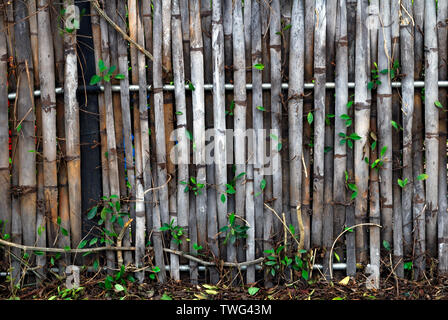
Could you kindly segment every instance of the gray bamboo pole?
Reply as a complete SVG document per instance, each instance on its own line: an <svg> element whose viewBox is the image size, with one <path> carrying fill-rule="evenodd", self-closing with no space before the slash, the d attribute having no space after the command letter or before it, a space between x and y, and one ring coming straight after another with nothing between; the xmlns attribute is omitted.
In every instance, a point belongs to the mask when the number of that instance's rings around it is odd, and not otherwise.
<svg viewBox="0 0 448 320"><path fill-rule="evenodd" d="M446 112L439 112L439 133L440 137L439 144L439 186L438 205L440 214L438 216L438 258L439 262L438 269L440 273L448 273L448 246L447 241L448 237L447 200L447 149L446 145L447 139L447 119ZM439 69L438 80L446 80L448 71L447 68L447 28L446 21L448 17L448 2L445 0L438 1L437 17L439 61ZM444 109L447 105L447 89L439 89L439 100Z"/></svg>
<svg viewBox="0 0 448 320"><path fill-rule="evenodd" d="M312 125L307 120L304 124L303 151L303 173L304 177L302 185L302 203L303 221L305 233L304 248L309 250L311 242L311 179L312 175L310 158L311 144ZM315 17L314 10L314 0L305 0L305 81L306 83L311 81L313 77L314 55L314 21ZM312 96L308 97L310 98L304 97L304 112L303 116L306 117L312 111L313 107Z"/></svg>
<svg viewBox="0 0 448 320"><path fill-rule="evenodd" d="M136 184L135 181L135 170L133 152L132 130L130 104L129 87L128 55L127 48L127 44L126 40L119 36L117 40L118 66L118 73L125 75L124 79L120 80L121 96L121 109L122 121L125 161L127 178L130 188L127 188L127 192L130 204L126 206L130 212L131 218L135 218L135 209L134 205ZM117 11L119 16L123 17L126 13L125 2L121 1L117 1ZM132 263L132 252L124 252L124 261L126 265ZM126 232L123 239L123 246L130 246L132 241L128 232ZM118 17L117 21L117 25L125 31L126 25L124 20ZM127 216L122 220L126 224L129 218ZM136 229L131 227L130 230L134 230Z"/></svg>
<svg viewBox="0 0 448 320"><path fill-rule="evenodd" d="M35 150L35 125L34 102L32 94L34 90L33 67L29 25L28 17L27 3L23 2L14 2L14 17L16 22L14 26L15 39L21 39L15 43L15 50L17 61L17 74L20 81L18 88L17 113L17 127L12 128L18 132L19 176L18 183L18 187L20 191L20 208L22 219L22 231L23 243L26 245L34 245L36 237L36 154L28 150Z"/></svg>
<svg viewBox="0 0 448 320"><path fill-rule="evenodd" d="M403 146L403 175L402 180L407 180L408 182L402 191L402 212L404 251L405 256L411 255L412 251L412 201L414 182L412 171L413 161L412 162L413 138L413 129L414 97L414 46L413 9L411 0L404 0L402 4L400 26L400 43L402 67L401 71L404 76L402 79L402 100Z"/></svg>
<svg viewBox="0 0 448 320"><path fill-rule="evenodd" d="M136 252L135 256L136 266L139 267L144 265L145 249L146 216L143 211L142 200L145 200L141 193L142 185L145 189L152 187L152 170L150 160L150 146L149 123L148 124L149 117L147 97L146 64L146 58L144 54L139 51L137 54L138 82L140 87L138 96L139 102L139 115L140 145L141 149L140 151L141 171L143 174L143 185L140 184L138 188L139 211L136 211L136 227L135 231L136 237ZM138 3L137 3L135 16L136 14L137 41L143 47L145 47L144 33L142 19ZM160 235L153 232L154 245L156 249L156 262L160 269L165 268L162 251L162 247L158 242L161 240L154 240ZM154 214L153 217L153 225L160 230L161 225L160 218ZM166 274L162 271L158 276L160 281L163 282ZM139 275L141 282L144 278L144 270Z"/></svg>
<svg viewBox="0 0 448 320"><path fill-rule="evenodd" d="M262 139L263 135L263 112L256 107L263 106L262 79L262 71L252 67L262 63L261 32L261 28L260 5L257 1L253 1L251 11L251 53L252 83L253 87L252 94L252 112L254 135L254 191L255 229L255 236L256 256L260 256L263 251L263 242L262 244L264 223L263 222L264 201L263 200L264 196L261 187L260 188L263 178L263 170L262 161L264 153L263 148L264 144Z"/></svg>
<svg viewBox="0 0 448 320"><path fill-rule="evenodd" d="M190 249L192 252L193 243L197 243L198 239L197 235L196 212L196 200L192 192L188 194L189 198L190 207L189 208L190 212L189 213L189 223L190 243ZM190 280L192 284L198 284L198 262L191 260L189 261L190 273Z"/></svg>
<svg viewBox="0 0 448 320"><path fill-rule="evenodd" d="M341 144L340 141L339 133L346 134L347 130L346 121L341 116L347 113L348 89L347 83L348 81L348 52L347 29L347 12L345 0L339 0L337 10L336 54L335 83L336 81L335 98L335 109L334 162L333 194L334 204L334 217L333 234L339 235L344 230L346 198L345 181L346 163L347 159L346 144ZM343 244L341 240L336 248L336 252L341 259L344 259L343 251L341 245Z"/></svg>
<svg viewBox="0 0 448 320"><path fill-rule="evenodd" d="M212 2L212 50L213 72L213 83L214 87L213 94L213 107L215 135L215 144L214 148L215 152L215 181L217 188L216 197L217 195L217 210L218 230L227 225L227 203L226 188L227 178L226 137L225 132L226 128L225 115L225 92L224 85L225 81L224 70L224 39L222 19L222 4L221 0L217 0ZM226 249L223 244L225 235L221 233L218 238L221 251L221 258L226 257Z"/></svg>
<svg viewBox="0 0 448 320"><path fill-rule="evenodd" d="M368 31L365 24L367 9L367 1L362 1L358 2L356 22L357 20L356 31L356 56L355 67L357 71L355 74L355 96L354 100L355 124L354 131L361 139L354 141L354 160L355 182L358 194L355 199L355 224L365 223L367 219L367 206L369 166L363 159L369 158L369 154L368 139L370 127L370 104L368 100L368 94L367 83L368 79L367 72L369 51L368 50ZM367 259L367 235L365 227L360 227L355 230L356 236L356 260L360 263L365 263Z"/></svg>
<svg viewBox="0 0 448 320"><path fill-rule="evenodd" d="M64 75L64 94L65 116L66 155L68 180L69 202L70 214L71 244L75 249L79 244L81 240L81 178L80 153L79 108L78 102L76 96L76 92L78 85L78 75L76 49L76 29L71 33L64 33L65 68ZM64 8L74 4L74 0L64 1Z"/></svg>
<svg viewBox="0 0 448 320"><path fill-rule="evenodd" d="M235 172L235 178L246 172L247 149L246 148L246 115L247 105L246 82L245 47L243 16L242 7L242 2L236 1L233 7L233 38L233 46L234 98L235 107L234 112L234 132ZM235 187L236 191L235 198L235 214L245 219L245 200L246 196L245 183L246 177L242 177L236 180Z"/></svg>
<svg viewBox="0 0 448 320"><path fill-rule="evenodd" d="M311 236L312 246L320 247L322 244L322 227L324 180L325 119L325 107L326 57L326 12L325 1L321 0L317 0L315 4L316 5L315 12L314 48L314 76L315 80L314 95L314 133L313 166L313 201L312 232Z"/></svg>
<svg viewBox="0 0 448 320"><path fill-rule="evenodd" d="M7 80L8 70L8 63L7 59L2 59L0 62L0 202L2 205L0 208L0 219L2 222L2 234L11 236L11 211L10 180L9 147L9 143L8 96ZM5 27L5 16L3 10L0 13L0 40L0 56L7 57L8 53L7 44L7 33Z"/></svg>
<svg viewBox="0 0 448 320"><path fill-rule="evenodd" d="M185 84L184 62L182 42L182 29L180 11L179 0L173 0L172 5L172 48L173 66L175 90L176 120L177 121L176 136L178 143L175 154L171 153L170 157L176 157L178 166L177 179L177 207L182 210L178 210L177 225L185 229L188 228L188 221L189 199L188 193L184 192L184 187L181 183L189 180L188 172L189 156L188 140L186 135L187 115L185 89L184 82ZM182 239L181 248L182 251L187 251L186 243L185 239ZM214 252L215 256L219 253ZM208 224L210 228L211 223Z"/></svg>
<svg viewBox="0 0 448 320"><path fill-rule="evenodd" d="M322 221L323 221L322 232L322 244L326 251L325 257L323 263L324 273L329 280L329 268L328 263L333 259L329 257L330 249L334 240L333 231L334 212L333 201L333 177L334 169L333 165L334 157L334 136L335 130L334 121L330 115L334 115L335 111L334 102L334 96L330 94L325 96L325 116L324 163L324 205ZM326 81L335 82L335 70L334 66L335 58L335 51L337 7L337 1L326 1L326 15L327 19L326 30Z"/></svg>
<svg viewBox="0 0 448 320"><path fill-rule="evenodd" d="M301 200L302 172L302 155L303 147L302 143L303 137L303 116L304 76L304 68L305 54L304 50L305 40L305 29L304 20L305 16L304 9L304 0L293 1L291 20L290 39L289 74L288 105L289 152L290 180L290 203L289 201L291 219L294 223L296 230L298 230L298 212L301 214Z"/></svg>
<svg viewBox="0 0 448 320"><path fill-rule="evenodd" d="M49 9L49 0L38 0L38 7L39 10L37 15L38 19L39 51L39 69L41 96L42 112L43 165L44 193L44 200L46 216L50 218L47 224L48 242L53 244L56 238L56 231L58 212L58 194L57 169L56 114L55 75L54 59L53 40L51 33L51 29Z"/></svg>
<svg viewBox="0 0 448 320"><path fill-rule="evenodd" d="M191 81L195 88L192 94L193 106L193 140L196 147L193 147L194 157L194 162L196 166L196 180L198 184L206 185L205 150L205 116L204 93L204 74L202 33L200 11L200 2L197 0L190 0L190 21L191 75ZM207 198L206 187L201 193L196 196L196 211L198 239L198 244L205 248L207 224Z"/></svg>
<svg viewBox="0 0 448 320"><path fill-rule="evenodd" d="M426 240L425 199L425 188L424 181L418 179L418 176L425 173L423 157L423 133L424 129L423 122L423 104L421 91L416 91L414 95L413 135L413 176L414 180L413 199L413 227L415 231L413 236L414 250L414 279L420 279L425 271L426 267L426 259L425 255L426 247ZM421 0L414 0L414 19L415 23L414 32L414 62L414 79L417 80L421 79L423 70L424 44L423 32L424 24L425 1Z"/></svg>
<svg viewBox="0 0 448 320"><path fill-rule="evenodd" d="M154 245L157 243L158 248L156 254L156 263L161 268L163 264L163 254L161 251L162 245L162 236L159 232L161 225L161 221L166 221L169 219L168 196L167 186L165 184L167 180L166 163L165 127L163 106L162 77L162 27L161 12L162 8L160 2L155 2L154 7L153 32L153 54L155 58L153 62L154 108L155 117L157 165L157 178L158 186L163 186L158 190L156 199L158 201L155 207L156 211L160 209L160 213L157 212L153 213L153 233ZM165 276L161 278L159 274L159 280L163 283Z"/></svg>
<svg viewBox="0 0 448 320"><path fill-rule="evenodd" d="M437 225L438 203L438 183L439 155L438 157L439 143L438 139L439 133L439 111L435 104L438 99L438 69L437 32L437 27L436 4L432 1L425 1L424 39L425 53L425 106L424 110L425 136L425 147L426 173L429 177L425 180L426 184L426 243L427 251L430 256L435 258L437 255Z"/></svg>
<svg viewBox="0 0 448 320"><path fill-rule="evenodd" d="M389 73L384 74L380 73L378 78L381 82L377 90L377 114L379 139L378 146L380 151L384 150L384 165L379 169L380 181L380 185L382 217L382 238L392 245L393 202L392 175L392 128L391 124L392 116L392 94ZM390 17L390 0L380 0L380 24L378 42L378 70L390 69L391 65L390 56L391 58Z"/></svg>
<svg viewBox="0 0 448 320"><path fill-rule="evenodd" d="M393 240L394 262L396 266L395 271L397 276L401 278L404 276L403 261L403 232L402 209L402 204L401 193L402 189L398 183L398 179L402 179L401 166L401 148L400 143L401 133L395 128L393 128L392 141L392 157L393 189ZM392 69L394 64L400 62L399 24L400 22L399 16L401 7L401 3L398 1L392 1L391 4L391 57L390 57L392 65L389 69ZM400 124L401 116L401 107L400 94L398 88L392 91L392 120L398 125ZM393 77L391 76L391 82Z"/></svg>

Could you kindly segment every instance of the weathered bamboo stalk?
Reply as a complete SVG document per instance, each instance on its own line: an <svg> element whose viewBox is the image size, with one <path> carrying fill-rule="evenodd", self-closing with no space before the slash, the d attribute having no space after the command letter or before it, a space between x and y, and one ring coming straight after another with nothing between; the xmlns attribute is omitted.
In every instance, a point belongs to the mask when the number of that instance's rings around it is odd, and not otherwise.
<svg viewBox="0 0 448 320"><path fill-rule="evenodd" d="M392 233L393 221L392 166L392 128L391 124L392 116L392 94L389 73L379 73L379 79L381 83L378 87L377 92L377 101L378 139L379 137L378 145L379 149L383 155L383 166L379 169L380 181L380 185L382 217L382 238L386 241L391 244L393 237ZM378 70L390 69L391 65L390 56L391 58L390 17L390 0L380 0L380 17L381 25L379 29L378 44Z"/></svg>
<svg viewBox="0 0 448 320"><path fill-rule="evenodd" d="M190 0L190 37L191 59L191 81L195 89L192 94L193 102L193 140L195 145L194 152L194 162L196 166L196 179L197 183L206 186L205 149L205 115L204 92L204 82L203 47L201 21L200 14L200 2L197 0ZM196 196L196 211L198 239L198 244L205 247L207 223L207 198L206 187L201 193Z"/></svg>
<svg viewBox="0 0 448 320"><path fill-rule="evenodd" d="M245 47L243 16L242 7L241 2L237 1L233 7L233 37L233 54L234 102L235 106L234 111L234 130L235 176L240 178L236 178L235 185L236 192L235 197L235 214L244 219L246 206L245 205L246 192L244 183L245 179L247 154L246 145L246 115L247 105L246 82Z"/></svg>
<svg viewBox="0 0 448 320"><path fill-rule="evenodd" d="M8 98L7 76L8 74L8 63L7 59L2 59L0 62L0 202L2 205L0 208L0 219L2 222L2 234L11 236L11 215L10 176L9 151L9 141ZM7 44L7 35L5 27L5 17L2 9L0 13L0 57L7 57L8 53Z"/></svg>
<svg viewBox="0 0 448 320"><path fill-rule="evenodd" d="M333 207L333 177L334 169L333 165L334 155L334 138L335 128L332 116L335 114L334 100L334 96L329 94L325 96L325 112L324 165L324 187L323 214L322 219L323 223L322 230L322 244L325 249L325 257L323 263L323 270L328 280L329 272L329 268L328 264L333 258L329 259L330 249L334 240L333 235L334 208ZM335 82L335 70L334 66L335 58L335 34L336 36L337 1L326 1L326 15L327 19L326 26L326 81Z"/></svg>
<svg viewBox="0 0 448 320"><path fill-rule="evenodd" d="M346 134L347 130L346 120L343 119L342 115L347 114L348 90L347 81L348 83L348 56L347 25L347 12L345 0L340 0L338 4L337 11L336 53L335 55L336 59L335 78L336 85L335 94L335 110L334 161L333 195L334 203L334 216L333 233L337 235L341 233L344 229L346 197L345 182L346 163L347 159L346 144L341 144L339 133ZM341 247L342 242L339 242L339 247L336 247L336 252L341 259L344 259L343 251Z"/></svg>
<svg viewBox="0 0 448 320"><path fill-rule="evenodd" d="M303 221L305 232L304 248L309 250L311 242L311 180L312 174L310 160L312 125L308 121L304 123L303 152L303 165L304 167L302 173L304 177L302 184L302 203ZM314 55L314 21L315 17L314 10L314 0L305 0L305 82L310 82L313 77ZM312 111L313 107L312 96L308 97L304 97L304 111L303 116L306 117Z"/></svg>
<svg viewBox="0 0 448 320"><path fill-rule="evenodd" d="M437 222L438 224L438 254L439 262L438 269L440 273L448 273L448 245L447 241L448 237L447 198L447 125L447 119L446 112L439 112L439 134L440 138L439 143L439 190L438 201L439 213ZM439 69L438 80L446 80L448 71L447 64L447 32L448 2L445 0L440 0L437 6L437 23L438 33ZM444 109L447 105L447 89L439 89L439 100Z"/></svg>
<svg viewBox="0 0 448 320"><path fill-rule="evenodd" d="M185 229L188 227L188 221L189 199L188 193L184 192L184 186L181 182L189 181L188 171L189 157L188 139L186 134L187 116L186 103L185 88L184 84L185 82L184 63L182 41L182 30L180 12L179 0L173 0L172 5L172 47L173 67L175 90L176 120L177 120L176 137L178 144L175 148L176 153L171 152L171 157L175 156L178 164L177 181L177 207L182 209L178 211L177 221L177 225ZM183 238L181 245L182 251L186 251L186 242Z"/></svg>
<svg viewBox="0 0 448 320"><path fill-rule="evenodd" d="M425 1L424 39L425 53L425 115L425 147L426 173L428 177L426 181L426 246L428 254L432 257L437 257L437 226L438 204L438 180L439 158L438 154L439 146L439 110L435 104L438 99L438 86L437 88L438 76L437 26L436 5L434 1Z"/></svg>
<svg viewBox="0 0 448 320"><path fill-rule="evenodd" d="M413 235L414 251L414 279L420 279L425 271L426 267L426 259L425 255L426 247L426 231L425 208L425 189L424 180L419 180L418 176L425 173L423 157L423 133L424 129L423 122L423 109L422 92L414 92L414 97L413 134L413 176L414 180L413 199L413 227L415 231ZM414 19L415 23L414 34L414 79L417 80L421 79L423 70L424 46L423 30L424 24L425 1L421 0L414 0Z"/></svg>
<svg viewBox="0 0 448 320"><path fill-rule="evenodd" d="M38 19L39 51L39 70L41 95L42 119L43 157L43 170L45 207L46 216L50 218L46 225L49 243L54 243L57 231L58 204L57 171L56 115L55 75L53 41L51 33L51 29L49 9L49 0L38 0L38 7L39 10L37 15Z"/></svg>
<svg viewBox="0 0 448 320"><path fill-rule="evenodd" d="M298 219L293 219L297 213L297 208L301 206L302 167L303 135L303 107L304 85L304 68L305 54L304 50L305 40L305 29L304 20L305 16L304 9L304 0L293 2L291 18L290 41L289 72L288 107L289 150L289 158L290 176L288 177L290 185L290 199L289 203L291 219L294 223L295 228L298 228Z"/></svg>
<svg viewBox="0 0 448 320"><path fill-rule="evenodd" d="M262 192L261 185L263 178L263 170L262 161L264 153L263 148L264 144L262 139L263 135L263 112L257 108L263 106L262 85L262 71L252 67L252 83L253 87L252 94L252 112L254 135L254 189L255 231L255 236L256 256L260 256L263 251L263 243L259 240L263 239L263 230L264 226L263 219L263 212L264 208L263 203L264 196ZM253 1L251 11L251 62L252 66L262 63L261 38L261 28L260 5L257 1Z"/></svg>
<svg viewBox="0 0 448 320"><path fill-rule="evenodd" d="M22 219L22 236L24 245L33 245L35 241L36 229L36 154L28 150L35 150L35 125L34 102L32 94L34 89L33 66L29 26L27 4L24 2L14 2L14 17L16 22L14 26L15 39L21 39L15 43L17 63L17 73L20 83L17 88L18 92L17 109L17 127L12 129L18 131L19 180L18 178L18 189L20 193L20 208Z"/></svg>
<svg viewBox="0 0 448 320"><path fill-rule="evenodd" d="M402 191L402 206L403 242L404 254L407 256L412 253L412 201L414 182L412 171L413 163L412 158L413 142L413 138L412 134L413 130L414 96L414 39L413 16L412 0L404 0L402 4L400 26L400 43L402 67L401 71L404 76L402 79L402 100L403 146L403 174L401 179L408 182L404 187Z"/></svg>
<svg viewBox="0 0 448 320"><path fill-rule="evenodd" d="M368 56L368 31L365 25L367 6L367 1L363 0L358 3L356 21L357 21L356 30L356 59L355 63L357 72L355 74L355 96L354 100L355 124L355 134L360 137L354 141L354 160L355 182L357 193L355 200L355 224L360 224L366 222L367 218L367 209L369 166L364 159L369 157L368 139L370 127L370 104L368 100L367 78ZM365 227L360 227L355 230L356 234L356 260L361 263L365 263L367 259L367 235Z"/></svg>
<svg viewBox="0 0 448 320"><path fill-rule="evenodd" d="M161 3L155 2L154 7L153 34L153 54L155 58L153 64L153 68L154 102L155 124L157 163L157 181L159 186L163 186L157 193L155 209L161 211L153 213L153 236L155 245L157 238L158 248L162 248L162 238L159 230L161 226L161 222L169 220L168 195L167 187L165 184L167 178L166 165L166 154L165 131L164 113L163 109L162 74L162 27L161 12L162 8ZM163 256L161 252L156 255L156 262L159 267L163 263ZM159 280L163 283L164 279L159 276Z"/></svg>
<svg viewBox="0 0 448 320"><path fill-rule="evenodd" d="M325 106L326 58L326 12L325 1L319 0L316 3L315 13L314 46L314 76L315 80L314 95L314 124L313 175L313 216L311 240L312 240L312 245L320 247L322 244L322 227L324 180L324 166L325 132Z"/></svg>

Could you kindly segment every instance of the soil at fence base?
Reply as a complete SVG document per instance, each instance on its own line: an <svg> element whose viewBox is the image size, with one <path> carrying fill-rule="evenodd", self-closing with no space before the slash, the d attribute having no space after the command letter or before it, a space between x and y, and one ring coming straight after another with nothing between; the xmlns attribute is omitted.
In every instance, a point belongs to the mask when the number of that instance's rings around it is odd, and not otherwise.
<svg viewBox="0 0 448 320"><path fill-rule="evenodd" d="M277 285L269 289L261 287L255 295L249 295L247 286L227 287L223 285L219 285L213 288L203 284L195 285L185 281L170 281L163 285L151 282L140 285L128 282L126 288L126 293L113 290L103 290L99 284L104 281L104 276L87 277L83 276L80 283L83 289L77 299L100 300L117 300L125 296L125 300L157 300L169 297L174 300L196 300L200 299L217 300L448 300L448 277L437 277L417 282L403 279L397 281L393 276L382 280L380 289L376 291L365 289L365 275L359 274L346 285L338 284L343 277L343 274L336 274L333 284L329 284L321 279L310 285L302 282L298 282L291 286ZM54 281L45 283L43 287L27 287L18 291L16 296L22 300L46 300L52 297L58 299L58 287L64 288L64 281ZM11 299L9 284L3 280L0 284L0 299Z"/></svg>

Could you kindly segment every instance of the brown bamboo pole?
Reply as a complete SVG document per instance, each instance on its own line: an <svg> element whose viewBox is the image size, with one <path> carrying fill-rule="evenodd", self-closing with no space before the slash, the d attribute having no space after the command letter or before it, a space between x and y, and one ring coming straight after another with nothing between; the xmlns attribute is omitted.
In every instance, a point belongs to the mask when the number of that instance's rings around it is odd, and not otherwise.
<svg viewBox="0 0 448 320"><path fill-rule="evenodd" d="M196 182L205 185L206 185L205 151L205 116L204 93L204 82L203 47L201 21L200 14L200 2L196 0L190 0L190 37L191 59L191 81L195 88L192 94L193 102L193 139L196 148L193 148L194 154L194 161L196 165ZM198 238L198 245L205 246L207 217L207 194L205 189L204 191L196 196L196 211Z"/></svg>
<svg viewBox="0 0 448 320"><path fill-rule="evenodd" d="M0 202L2 205L0 208L0 219L2 222L2 234L11 236L11 210L10 181L9 144L8 94L7 80L8 70L8 59L1 59L0 62ZM0 10L0 57L8 57L7 40L7 35L4 11Z"/></svg>
<svg viewBox="0 0 448 320"><path fill-rule="evenodd" d="M224 44L225 72L225 79L226 83L230 83L230 81L233 81L233 75L232 71L233 61L233 48L232 31L233 25L232 21L233 5L234 0L224 0L222 5L223 15ZM229 91L226 95L226 106L230 105L232 100L232 96Z"/></svg>
<svg viewBox="0 0 448 320"><path fill-rule="evenodd" d="M263 112L257 108L263 105L262 80L262 71L252 66L262 64L261 31L261 26L260 5L257 1L253 1L251 11L251 49L252 87L252 114L254 134L254 146L253 150L254 156L254 184L253 191L254 195L255 235L255 256L261 256L263 252L263 230L264 226L263 213L264 208L263 201L264 197L261 185L263 178L263 168L262 161L264 153L263 148Z"/></svg>
<svg viewBox="0 0 448 320"><path fill-rule="evenodd" d="M304 0L293 2L291 18L290 41L289 72L288 106L289 152L289 158L290 176L286 178L290 179L290 199L289 203L291 219L296 230L298 230L297 208L301 206L302 167L303 133L303 120L302 116L303 112L304 80L304 68L305 54L304 50L305 40L305 29L304 20L305 16L304 9Z"/></svg>
<svg viewBox="0 0 448 320"><path fill-rule="evenodd" d="M197 226L196 220L197 222L196 213L197 213L196 208L196 200L193 193L188 193L190 203L189 210L190 210L189 215L189 224L190 246L190 251L192 251L192 243L197 243L198 239ZM198 263L192 260L189 261L190 273L190 282L193 284L198 284Z"/></svg>
<svg viewBox="0 0 448 320"><path fill-rule="evenodd" d="M26 3L22 2L14 2L14 17L16 22L14 26L15 38L20 40L15 42L17 63L17 74L21 84L18 86L17 115L18 123L14 130L18 131L19 180L18 178L20 194L20 207L22 218L22 231L23 243L26 245L33 245L35 241L36 227L36 154L28 152L30 150L35 150L35 125L34 100L32 94L34 90L33 67L32 55L30 37L29 22L26 18L28 14Z"/></svg>
<svg viewBox="0 0 448 320"><path fill-rule="evenodd" d="M438 216L438 258L439 262L438 269L440 273L448 273L448 246L447 241L448 237L447 200L447 122L446 112L439 112L439 134L440 138L439 143L439 186L438 205L440 214ZM446 0L442 0L438 2L437 9L438 46L439 54L439 69L438 80L446 80L448 71L447 68L447 27L446 23L448 16L448 4ZM442 106L447 106L447 89L439 89L439 100Z"/></svg>
<svg viewBox="0 0 448 320"><path fill-rule="evenodd" d="M161 3L155 2L154 7L153 32L153 52L155 59L153 63L153 84L155 124L157 163L157 182L159 186L164 186L158 192L157 202L155 209L160 211L159 215L157 212L153 214L153 234L154 244L162 248L162 239L159 230L163 221L169 220L168 195L168 191L165 182L167 181L166 162L165 124L164 119L162 83L162 18L161 13L162 8ZM160 252L156 257L156 262L160 267L163 263L163 256ZM164 275L158 279L162 282L166 279Z"/></svg>
<svg viewBox="0 0 448 320"><path fill-rule="evenodd" d="M403 261L403 232L402 209L402 201L401 196L402 188L398 183L398 179L402 179L401 146L400 147L401 136L401 132L394 128L393 129L394 133L392 135L392 163L393 185L393 243L394 259L396 266L395 273L400 278L404 276ZM395 64L400 62L399 21L399 14L401 5L399 1L392 1L391 4L391 62L391 70ZM392 119L400 129L401 111L401 104L399 90L397 89L392 91ZM391 74L391 81L393 80L392 73Z"/></svg>
<svg viewBox="0 0 448 320"><path fill-rule="evenodd" d="M400 179L409 181L402 191L402 211L403 233L403 247L405 256L411 255L412 251L412 212L413 180L412 168L413 164L412 160L413 138L412 133L413 129L414 97L414 37L412 1L406 0L402 2L400 26L400 43L402 67L401 72L405 75L402 79L402 100L403 146L403 177Z"/></svg>
<svg viewBox="0 0 448 320"><path fill-rule="evenodd" d="M368 56L368 35L365 23L367 11L367 1L358 2L356 21L357 21L356 30L356 57L355 90L354 106L355 118L355 125L354 129L356 134L362 138L354 141L354 160L355 182L358 194L355 199L355 224L365 223L367 219L367 205L369 166L363 159L369 158L368 138L370 127L370 104L368 100L367 78ZM356 234L356 262L365 263L367 259L367 235L365 227L360 227L355 230Z"/></svg>
<svg viewBox="0 0 448 320"><path fill-rule="evenodd" d="M436 6L435 2L425 0L424 40L425 50L425 118L425 147L426 173L429 177L425 180L426 184L426 245L428 254L432 257L437 257L437 226L438 204L438 177L439 159L438 155L439 145L438 137L439 133L439 110L435 104L438 99L438 77L437 26Z"/></svg>
<svg viewBox="0 0 448 320"><path fill-rule="evenodd" d="M426 259L425 255L426 247L426 233L425 204L426 200L424 180L419 180L418 176L425 173L423 157L423 134L424 130L423 121L423 104L421 91L415 91L414 96L413 135L413 176L414 180L413 201L413 224L415 229L413 238L414 248L414 279L420 279L425 271L426 267ZM414 62L414 80L422 80L424 49L424 40L423 35L424 23L425 1L419 0L414 0L414 19L415 23L414 32Z"/></svg>
<svg viewBox="0 0 448 320"><path fill-rule="evenodd" d="M336 55L335 80L336 84L335 93L335 116L334 121L335 125L334 146L334 172L333 185L334 215L333 234L337 235L344 231L346 197L345 182L346 163L347 159L346 144L340 144L339 132L346 134L347 130L346 120L343 119L342 115L347 114L348 88L348 52L347 29L347 16L346 1L342 0L338 2L337 12L336 35ZM341 246L343 244L341 240L335 250L341 260L345 258Z"/></svg>
<svg viewBox="0 0 448 320"><path fill-rule="evenodd" d="M325 114L325 110L326 54L326 45L325 41L326 37L326 14L325 1L319 0L315 4L314 53L314 77L315 81L314 94L314 138L313 161L313 201L312 232L311 236L312 246L320 247L322 244L322 227L324 180L324 170Z"/></svg>
<svg viewBox="0 0 448 320"><path fill-rule="evenodd" d="M309 250L311 243L311 185L312 175L310 157L311 147L312 123L305 121L304 126L303 149L303 173L304 177L302 185L302 203L303 221L305 233L304 248ZM313 77L314 57L314 21L315 17L314 10L315 1L311 0L306 0L305 3L305 83L311 82ZM306 117L313 110L313 99L311 95L304 98L304 111L303 116Z"/></svg>
<svg viewBox="0 0 448 320"><path fill-rule="evenodd" d="M377 102L378 136L379 140L378 145L380 151L384 150L384 163L379 172L380 176L380 191L382 200L381 204L382 214L382 238L389 243L392 243L393 212L392 165L392 128L391 124L392 116L392 94L389 73L384 74L380 73L379 78L381 82L377 90ZM390 69L391 65L390 56L391 58L390 17L390 0L380 0L380 18L381 24L379 28L378 45L378 70Z"/></svg>
<svg viewBox="0 0 448 320"><path fill-rule="evenodd" d="M63 236L60 231L56 243L50 244L61 248L70 247L71 243L70 239L70 214L67 169L67 164L65 158L66 153L65 132L65 112L64 97L60 95L56 97L56 122L58 150L58 215L61 219L61 223L60 227L68 231L68 236ZM54 2L50 12L51 18L53 39L56 87L62 87L64 84L64 69L65 67L63 35L61 35L60 30L62 27L62 20L57 18L61 10L61 5ZM63 268L71 263L71 259L70 254L63 254L61 259L57 262L62 275Z"/></svg>

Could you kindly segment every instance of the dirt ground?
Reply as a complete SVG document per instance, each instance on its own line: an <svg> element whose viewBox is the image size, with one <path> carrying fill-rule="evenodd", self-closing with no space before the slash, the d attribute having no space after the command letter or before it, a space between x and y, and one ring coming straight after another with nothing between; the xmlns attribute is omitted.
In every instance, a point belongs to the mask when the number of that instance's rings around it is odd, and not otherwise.
<svg viewBox="0 0 448 320"><path fill-rule="evenodd" d="M249 290L249 286L243 286L239 285L231 287L219 284L215 286L204 284L195 285L185 281L171 281L162 285L152 280L140 285L135 281L125 281L120 285L108 289L104 288L105 275L98 273L93 276L87 277L83 275L80 280L81 289L74 291L66 290L64 279L49 281L38 287L34 286L25 287L17 291L15 295L11 295L10 284L3 278L0 283L0 299L5 300L9 299L32 300L448 300L448 277L435 277L431 279L427 278L422 281L414 281L402 279L398 280L391 276L381 280L380 290L367 290L365 284L366 277L361 273L350 279L347 285L339 283L345 276L337 273L333 282L329 283L321 278L316 280L311 284L299 281L289 285L283 284L275 285L271 288L264 288L259 284L254 284L250 287L259 288Z"/></svg>

